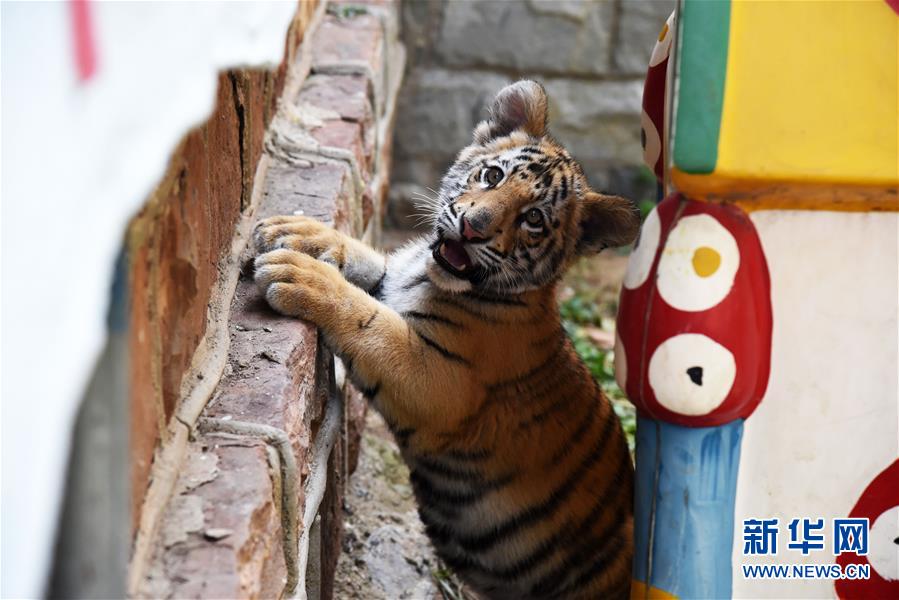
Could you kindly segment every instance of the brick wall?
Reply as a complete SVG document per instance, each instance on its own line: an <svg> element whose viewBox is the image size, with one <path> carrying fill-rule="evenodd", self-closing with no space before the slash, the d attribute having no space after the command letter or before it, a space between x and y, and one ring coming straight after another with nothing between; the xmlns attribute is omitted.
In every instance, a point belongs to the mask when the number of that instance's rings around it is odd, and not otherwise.
<svg viewBox="0 0 899 600"><path fill-rule="evenodd" d="M173 154L167 174L130 227L127 238L130 274L131 452L134 543L128 585L131 595L151 597L278 597L301 573L296 573L296 541L303 529L304 493L320 428L329 402L342 399L338 441L328 460L328 477L309 566L311 596L330 597L330 584L339 546L340 506L344 483L355 462L365 402L334 373L331 357L319 347L315 328L296 320L280 317L270 311L241 267L252 258L246 243L255 221L270 215L300 213L315 216L352 235L377 243L387 187L395 100L405 58L398 37L397 7L391 2L374 0L363 3L301 1L285 46L284 62L270 69L222 72L214 112L206 123L188 133Z"/></svg>
<svg viewBox="0 0 899 600"><path fill-rule="evenodd" d="M410 199L414 191L425 192L425 185L436 189L445 170L462 147L470 143L472 128L486 116L485 107L501 87L520 78L533 78L545 83L549 97L550 129L583 165L588 178L596 188L621 193L636 200L655 199L655 178L643 167L640 134L642 89L649 57L658 35L676 0L434 0L426 2L406 2L402 8L403 38L410 52L408 77L400 98L390 218L398 226L410 226Z"/></svg>

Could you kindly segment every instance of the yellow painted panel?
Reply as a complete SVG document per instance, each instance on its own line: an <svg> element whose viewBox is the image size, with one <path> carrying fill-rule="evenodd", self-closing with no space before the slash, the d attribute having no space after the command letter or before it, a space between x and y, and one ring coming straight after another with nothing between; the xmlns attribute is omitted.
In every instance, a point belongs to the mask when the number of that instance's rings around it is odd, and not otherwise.
<svg viewBox="0 0 899 600"><path fill-rule="evenodd" d="M827 181L866 184L889 184L899 181L899 16L882 0L842 0L786 1L733 0L732 6L727 71L718 158L715 174L733 178Z"/></svg>
<svg viewBox="0 0 899 600"><path fill-rule="evenodd" d="M685 173L673 167L670 172L673 186L691 200L736 204L747 212L759 210L810 210L856 212L899 212L899 189L894 185L862 185L851 183L828 181L798 181L751 178L735 178L716 173L701 175Z"/></svg>
<svg viewBox="0 0 899 600"><path fill-rule="evenodd" d="M678 600L677 596L658 588L651 586L647 587L645 583L636 580L632 580L630 600Z"/></svg>

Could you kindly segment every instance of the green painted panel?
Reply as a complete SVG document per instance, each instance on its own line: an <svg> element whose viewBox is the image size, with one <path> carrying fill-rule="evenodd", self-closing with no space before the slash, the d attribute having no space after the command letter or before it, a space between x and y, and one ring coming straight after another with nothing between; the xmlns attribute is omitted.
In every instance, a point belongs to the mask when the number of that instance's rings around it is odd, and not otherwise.
<svg viewBox="0 0 899 600"><path fill-rule="evenodd" d="M680 17L681 36L678 47L678 75L679 79L673 153L674 165L683 172L698 174L712 173L716 166L726 71L730 15L730 0L684 0Z"/></svg>

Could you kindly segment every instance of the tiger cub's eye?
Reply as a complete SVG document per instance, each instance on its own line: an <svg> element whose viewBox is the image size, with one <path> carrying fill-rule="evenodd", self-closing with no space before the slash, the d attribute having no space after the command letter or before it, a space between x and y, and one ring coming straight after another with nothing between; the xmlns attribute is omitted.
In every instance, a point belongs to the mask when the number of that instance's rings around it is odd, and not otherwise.
<svg viewBox="0 0 899 600"><path fill-rule="evenodd" d="M543 222L543 215L541 211L535 208L532 208L525 213L525 219L527 223L533 226L540 226Z"/></svg>
<svg viewBox="0 0 899 600"><path fill-rule="evenodd" d="M495 186L502 180L504 175L503 171L499 167L492 166L485 169L482 174L482 180L486 183L491 186Z"/></svg>

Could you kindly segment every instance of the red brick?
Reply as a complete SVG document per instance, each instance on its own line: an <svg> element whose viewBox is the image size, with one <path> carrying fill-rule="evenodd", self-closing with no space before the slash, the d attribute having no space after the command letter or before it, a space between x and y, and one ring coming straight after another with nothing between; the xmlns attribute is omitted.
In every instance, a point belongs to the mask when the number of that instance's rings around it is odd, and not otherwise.
<svg viewBox="0 0 899 600"><path fill-rule="evenodd" d="M310 134L318 141L328 146L349 150L356 158L362 177L366 180L370 178L376 133L373 118L372 99L372 89L367 77L360 75L314 75L305 82L296 99L296 103L300 108L313 107L321 110L323 115L330 111L340 119L325 119L322 125L311 128Z"/></svg>
<svg viewBox="0 0 899 600"><path fill-rule="evenodd" d="M333 15L328 15L321 24L313 39L313 72L327 72L336 65L366 64L377 78L383 71L383 35L380 20L372 14L362 14L347 18L339 18Z"/></svg>
<svg viewBox="0 0 899 600"><path fill-rule="evenodd" d="M288 433L295 450L298 464L304 463L313 421L318 419L324 399L320 394L327 386L326 366L317 363L317 335L315 327L294 318L281 316L270 309L250 276L242 276L231 304L229 366L205 412L205 416L230 418L276 427ZM268 170L263 198L257 212L259 218L281 214L292 214L302 207L305 214L333 223L339 229L348 230L349 204L352 192L348 167L338 163L321 163L303 169L276 162ZM249 248L244 257L245 263L251 260L253 251Z"/></svg>
<svg viewBox="0 0 899 600"><path fill-rule="evenodd" d="M272 426L287 433L302 474L308 473L309 453L327 396L328 382L325 355L317 353L317 329L306 323L276 314L269 307L249 275L241 277L232 303L229 324L230 343L228 366L202 416ZM187 541L157 551L155 572L164 567L164 580L184 581L175 588L175 596L214 596L218 597L277 596L280 590L271 589L274 581L280 582L284 574L280 524L269 517L270 505L265 494L271 494L271 484L261 485L258 476L265 453L247 454L248 448L262 448L259 441L242 437L217 439L200 437L219 457L219 476L191 493L202 497L207 527L225 528L249 534L212 542L193 532ZM268 168L263 197L257 211L259 218L279 214L290 214L299 209L348 232L351 228L350 211L353 189L348 166L339 162L315 164L305 168L275 162ZM344 462L342 444L335 445L326 498L322 508L324 534L322 571L329 578L339 552L340 508L343 491L342 468ZM258 582L256 591L246 588L246 581ZM164 521L170 526L176 515L167 515ZM243 258L246 263L253 257L249 248ZM357 432L361 424L354 424L354 436ZM328 589L330 580L322 583Z"/></svg>
<svg viewBox="0 0 899 600"><path fill-rule="evenodd" d="M207 123L189 134L176 152L162 184L128 231L132 267L132 377L134 485L135 500L142 498L155 439L180 401L181 379L204 332L206 314L222 257L231 247L235 224L249 203L264 135L284 82L286 61L291 61L316 4L301 1L285 45L285 62L275 70L235 70L221 75L215 110ZM262 441L243 436L195 434L174 501L167 506L145 590L146 594L179 597L278 597L286 575L283 551L280 491L274 486L269 462L270 450ZM376 187L369 184L360 199L348 165L338 160L270 162L256 218L301 212L357 236L362 220L368 221L385 190L390 140L382 140L379 157L375 155L374 91L384 73L384 42L380 19L370 13L343 18L327 15L313 41L313 73L292 102L330 110L336 115L308 132L322 144L352 151L366 180L375 164L385 179ZM248 272L241 277L230 308L228 366L202 416L274 426L288 435L302 476L308 474L311 447L327 397L327 368L314 326L271 312ZM349 385L345 393L347 421L329 460L328 486L320 511L322 522L321 574L323 598L330 598L334 565L339 551L345 476L355 468L367 403ZM189 482L203 458L218 461L215 476L201 482ZM203 514L192 522L177 510L180 505L199 507ZM231 530L219 540L202 535L209 528ZM240 259L245 264L252 262L251 248Z"/></svg>
<svg viewBox="0 0 899 600"><path fill-rule="evenodd" d="M130 403L130 433L129 440L131 461L130 486L132 492L131 503L132 531L135 530L148 480L154 451L158 440L160 419L164 414L161 398L155 393L152 366L149 359L153 354L153 338L149 320L144 317L150 313L149 296L145 294L132 294L131 301L132 320L129 343L131 396ZM149 273L148 247L141 247L132 251L130 277L132 290L148 289ZM144 362L136 362L135 357L144 357Z"/></svg>
<svg viewBox="0 0 899 600"><path fill-rule="evenodd" d="M361 175L364 180L370 179L370 172L373 147L370 143L366 144L363 138L363 129L359 124L340 120L329 120L322 125L311 130L312 136L321 144L350 151L354 156Z"/></svg>
<svg viewBox="0 0 899 600"><path fill-rule="evenodd" d="M323 365L316 365L317 337L315 328L295 319L275 314L267 305L252 280L247 278L240 282L232 306L232 316L230 324L231 344L229 351L229 367L204 415L217 418L221 417L271 426L287 432L293 446L298 464L303 464L312 441L310 435L312 424L319 417L322 401L317 395L328 380Z"/></svg>
<svg viewBox="0 0 899 600"><path fill-rule="evenodd" d="M262 204L257 213L260 219L272 216L293 214L298 210L302 210L302 214L319 219L342 231L352 234L353 219L351 213L354 195L354 189L350 169L344 162L321 162L304 167L275 163L269 169L266 179Z"/></svg>
<svg viewBox="0 0 899 600"><path fill-rule="evenodd" d="M266 69L241 69L228 72L235 96L235 107L239 123L239 136L241 143L240 168L242 175L242 190L241 205L244 210L249 204L255 170L262 153L265 130L275 112L277 99L276 93L276 75Z"/></svg>
<svg viewBox="0 0 899 600"><path fill-rule="evenodd" d="M300 0L286 37L284 59L276 70L275 77L276 98L283 87L288 66L294 64L299 46L305 38L308 27L317 11L320 0Z"/></svg>
<svg viewBox="0 0 899 600"><path fill-rule="evenodd" d="M296 100L296 104L309 104L317 107L334 111L344 120L360 123L365 127L371 127L372 123L373 92L370 83L366 77L361 75L312 75L304 83Z"/></svg>
<svg viewBox="0 0 899 600"><path fill-rule="evenodd" d="M205 332L210 293L219 276L218 263L230 251L235 225L249 197L256 165L261 154L263 134L272 113L276 91L273 76L267 71L255 71L221 73L214 108L207 122L189 132L174 153L162 182L128 229L132 307L130 311L131 391L131 426L133 526L138 522L156 440L179 405L182 379Z"/></svg>
<svg viewBox="0 0 899 600"><path fill-rule="evenodd" d="M158 536L149 578L144 583L141 595L148 597L199 598L275 598L280 596L284 586L285 567L279 506L269 473L268 457L264 442L248 439L211 435L203 437L193 444L178 484L180 492L168 505L162 533ZM203 460L217 463L212 479L194 488L184 475L193 472ZM185 505L198 505L202 513L201 527L176 509ZM203 534L210 529L230 530L229 534L216 540L209 539Z"/></svg>
<svg viewBox="0 0 899 600"><path fill-rule="evenodd" d="M148 443L168 421L180 400L182 378L205 331L208 304L212 287L219 275L217 264L230 247L236 221L240 213L241 179L238 119L234 109L234 97L227 76L221 75L216 103L211 117L205 125L190 132L172 158L166 175L151 200L129 226L128 234L131 269L131 344L132 413L145 417L152 409L155 418L133 423L132 437L136 439L132 493L135 508L139 506L146 488L147 465L151 462L152 445ZM141 511L136 510L133 515L135 524Z"/></svg>

